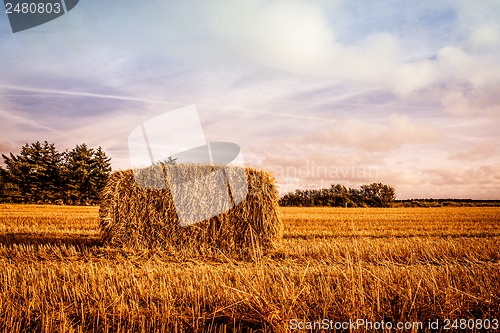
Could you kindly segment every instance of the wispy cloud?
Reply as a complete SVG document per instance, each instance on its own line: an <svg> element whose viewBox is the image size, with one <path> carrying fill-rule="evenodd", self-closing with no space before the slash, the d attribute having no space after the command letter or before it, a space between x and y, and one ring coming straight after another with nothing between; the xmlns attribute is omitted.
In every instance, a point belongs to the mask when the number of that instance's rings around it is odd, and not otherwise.
<svg viewBox="0 0 500 333"><path fill-rule="evenodd" d="M84 92L80 91L63 90L55 89L49 89L30 87L26 87L11 85L0 84L0 89L9 90L42 94L42 96L51 95L58 95L82 97L98 98L118 100L126 101L141 102L167 105L171 106L174 104L165 101L131 96L125 96L104 94Z"/></svg>

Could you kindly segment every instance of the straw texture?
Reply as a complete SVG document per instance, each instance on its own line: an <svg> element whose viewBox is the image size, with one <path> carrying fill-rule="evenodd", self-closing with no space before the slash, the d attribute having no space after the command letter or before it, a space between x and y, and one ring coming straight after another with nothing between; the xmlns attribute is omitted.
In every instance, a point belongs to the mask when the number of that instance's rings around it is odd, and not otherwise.
<svg viewBox="0 0 500 333"><path fill-rule="evenodd" d="M278 211L278 194L272 174L262 170L232 166L216 167L204 165L178 164L172 165L163 164L139 170L114 171L101 195L100 218L101 237L106 244L134 248L161 248L170 251L197 254L207 253L214 250L230 254L243 254L273 248L282 237L283 227ZM229 177L239 174L246 178L246 197L234 206L228 205L229 210L200 222L185 227L181 226L174 200L179 204L179 195L184 195L189 205L184 205L185 214L199 214L215 205L220 204L221 188L213 185L202 176L221 168L225 175ZM198 181L189 183L190 189L183 188L189 179ZM204 200L196 200L196 195L205 195ZM179 180L173 182L167 179Z"/></svg>

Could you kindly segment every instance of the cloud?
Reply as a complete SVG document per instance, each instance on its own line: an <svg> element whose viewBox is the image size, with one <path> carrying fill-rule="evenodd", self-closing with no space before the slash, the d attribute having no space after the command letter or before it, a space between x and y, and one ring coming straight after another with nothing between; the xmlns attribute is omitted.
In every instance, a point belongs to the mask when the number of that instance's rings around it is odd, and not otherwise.
<svg viewBox="0 0 500 333"><path fill-rule="evenodd" d="M452 160L465 161L463 162L470 161L474 161L487 159L495 156L496 147L497 143L493 141L490 140L477 144L472 147L468 149L450 153L448 158Z"/></svg>
<svg viewBox="0 0 500 333"><path fill-rule="evenodd" d="M21 92L36 93L50 95L59 95L75 97L86 97L107 99L149 103L169 105L172 104L165 101L146 98L130 96L126 96L114 95L99 93L91 93L83 91L77 91L57 89L36 88L24 86L8 85L4 84L0 84L0 89L13 91L17 92Z"/></svg>
<svg viewBox="0 0 500 333"><path fill-rule="evenodd" d="M392 167L380 170L380 181L393 185L396 189L397 195L399 199L419 198L467 198L476 199L497 200L500 196L500 165L496 164L488 164L476 167L456 166L449 168L415 169L407 170L402 170Z"/></svg>
<svg viewBox="0 0 500 333"><path fill-rule="evenodd" d="M406 95L416 90L425 89L435 82L437 73L435 64L428 60L423 60L418 62L402 64L395 69L393 79L393 90L400 95Z"/></svg>
<svg viewBox="0 0 500 333"><path fill-rule="evenodd" d="M363 121L356 118L339 119L331 122L331 124L302 135L290 135L272 139L250 150L253 156L257 156L256 165L273 171L281 188L280 194L299 188L310 188L327 187L332 183L341 183L352 186L381 181L394 185L413 183L418 185L415 175L425 162L399 164L388 157L397 156L407 160L400 152L405 152L412 157L418 159L419 151L424 152L433 151L433 146L445 139L445 134L440 133L439 128L432 124L412 119L405 115L393 114L383 121Z"/></svg>
<svg viewBox="0 0 500 333"><path fill-rule="evenodd" d="M468 187L481 186L492 187L497 189L497 194L500 194L500 164L488 164L477 167L472 167L464 166L456 168L452 170L442 169L428 169L424 171L428 178L426 182L434 185L449 186L464 186Z"/></svg>
<svg viewBox="0 0 500 333"><path fill-rule="evenodd" d="M334 30L325 11L325 5L314 1L295 0L289 1L281 0L269 2L265 1L241 1L237 3L227 0L216 1L211 11L211 26L215 34L226 41L243 55L268 66L299 74L328 75L336 80L371 81L380 82L381 77L386 76L387 72L400 61L403 53L399 40L392 34L385 32L377 32L369 34L349 45L345 45L336 40Z"/></svg>
<svg viewBox="0 0 500 333"><path fill-rule="evenodd" d="M339 146L352 149L360 149L369 152L390 152L409 145L433 143L443 138L437 128L431 124L419 122L411 119L406 116L398 114L392 114L386 122L380 124L372 123L355 119L347 119L336 122L334 126L327 127L308 137L303 141L307 143L312 142L325 145L334 146Z"/></svg>
<svg viewBox="0 0 500 333"><path fill-rule="evenodd" d="M216 35L226 40L235 48L243 54L267 65L278 68L291 70L295 72L304 72L325 62L334 37L328 23L324 11L317 4L300 0L293 0L287 1L281 0L269 2L244 0L236 2L227 0L213 2L211 23L212 28Z"/></svg>
<svg viewBox="0 0 500 333"><path fill-rule="evenodd" d="M437 56L441 80L447 80L452 82L467 83L471 84L473 88L480 88L486 85L497 84L500 80L500 66L495 55L491 54L484 55L480 54L473 54L466 51L459 47L450 46L441 49L437 52Z"/></svg>
<svg viewBox="0 0 500 333"><path fill-rule="evenodd" d="M215 34L224 39L243 55L267 66L294 73L325 76L336 82L350 82L363 87L376 87L394 92L403 97L416 92L428 91L451 84L470 85L473 90L499 84L500 74L500 65L497 60L499 52L494 52L500 40L497 22L485 18L493 18L500 8L496 2L479 5L461 2L436 5L429 2L414 6L413 11L399 11L379 5L350 7L336 4L332 10L322 2L301 0L285 1L245 1L236 3L226 0L220 0L213 6L209 21ZM352 39L346 40L343 35L348 35L332 18L339 19L342 13L350 18L348 10L354 10L361 23L364 18L373 24L373 30L363 31L358 27L350 25ZM439 34L446 34L447 43L434 41ZM393 24L376 21L384 19L400 23ZM366 29L370 27L359 24Z"/></svg>
<svg viewBox="0 0 500 333"><path fill-rule="evenodd" d="M338 79L346 80L367 84L379 84L384 81L380 79L389 77L397 64L401 61L402 53L400 42L396 37L388 33L373 33L352 46L345 46L338 43L332 47L328 69L324 72Z"/></svg>
<svg viewBox="0 0 500 333"><path fill-rule="evenodd" d="M442 97L441 102L445 112L454 116L467 117L484 115L493 118L497 118L500 113L500 97L497 92L498 90L497 85L490 85L486 86L481 89L471 89L466 86L452 85L444 89L441 93Z"/></svg>
<svg viewBox="0 0 500 333"><path fill-rule="evenodd" d="M487 50L493 48L498 48L500 45L500 26L497 24L493 24L481 24L473 28L472 32L469 38L469 42L474 49L483 50Z"/></svg>

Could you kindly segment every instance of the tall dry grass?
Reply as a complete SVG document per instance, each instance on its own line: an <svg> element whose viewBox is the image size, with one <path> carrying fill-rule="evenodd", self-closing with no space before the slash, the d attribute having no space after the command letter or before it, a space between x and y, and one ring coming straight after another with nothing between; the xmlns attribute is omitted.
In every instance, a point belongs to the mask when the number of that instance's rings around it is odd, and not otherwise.
<svg viewBox="0 0 500 333"><path fill-rule="evenodd" d="M425 321L431 319L457 318L500 319L500 208L362 209L282 208L281 212L286 228L284 238L279 248L253 260L236 260L220 255L183 257L160 252L117 249L100 245L98 235L98 213L96 208L0 205L0 331L7 332L231 332L288 332L291 319L316 320L327 318L337 321L361 318L373 321Z"/></svg>

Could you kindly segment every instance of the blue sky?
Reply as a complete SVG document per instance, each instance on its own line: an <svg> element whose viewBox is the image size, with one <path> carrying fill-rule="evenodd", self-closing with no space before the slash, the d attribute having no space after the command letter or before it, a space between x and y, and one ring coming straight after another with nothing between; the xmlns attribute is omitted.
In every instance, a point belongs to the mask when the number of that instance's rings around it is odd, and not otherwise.
<svg viewBox="0 0 500 333"><path fill-rule="evenodd" d="M500 198L499 118L500 112L500 23L500 3L496 1L345 1L330 0L150 1L145 4L134 1L99 1L81 0L78 6L60 18L30 30L12 34L5 13L0 13L0 153L17 152L25 142L49 140L63 150L82 142L103 147L113 159L114 169L130 167L126 137L140 123L159 114L196 103L208 141L233 141L241 146L246 164L273 170L282 193L297 188L325 187L334 182L354 186L375 181L394 185L399 198L424 197Z"/></svg>

